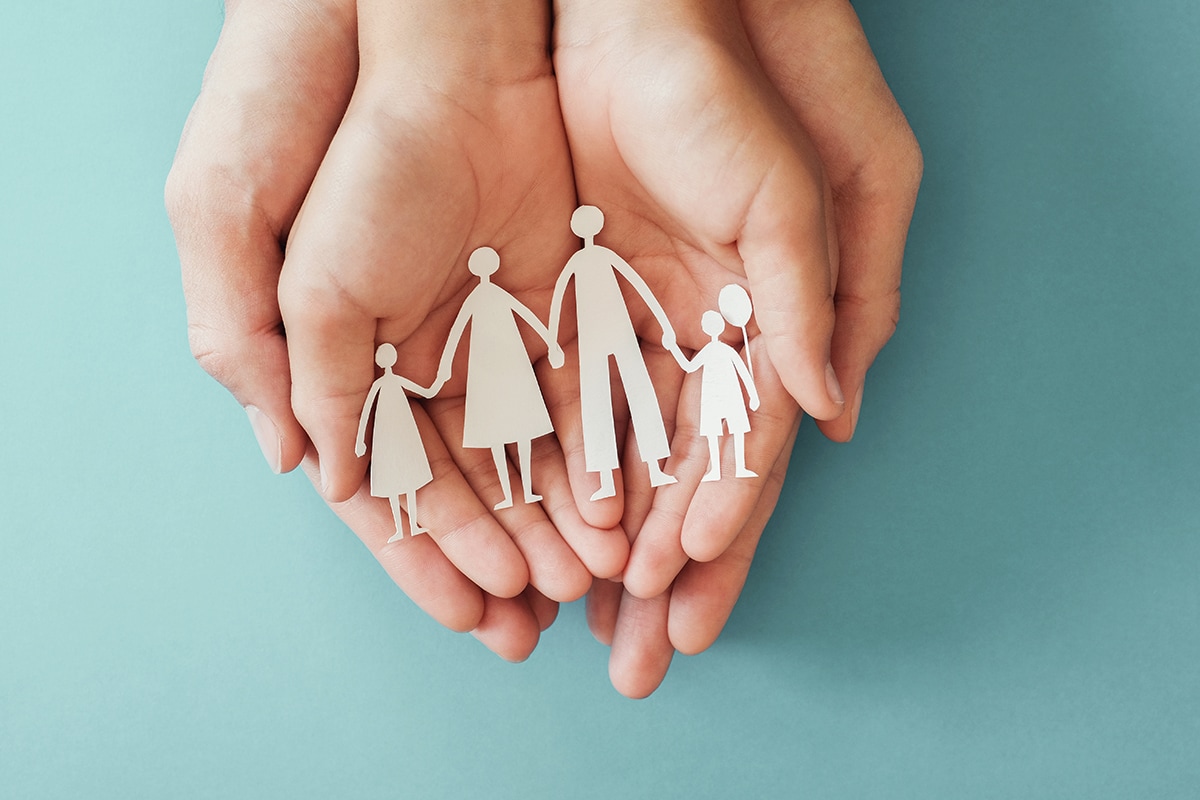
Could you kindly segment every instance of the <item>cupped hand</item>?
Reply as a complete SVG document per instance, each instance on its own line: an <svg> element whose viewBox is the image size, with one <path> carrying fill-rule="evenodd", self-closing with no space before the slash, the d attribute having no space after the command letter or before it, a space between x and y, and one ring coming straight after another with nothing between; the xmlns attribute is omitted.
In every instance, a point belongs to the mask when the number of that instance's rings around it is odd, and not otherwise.
<svg viewBox="0 0 1200 800"><path fill-rule="evenodd" d="M167 183L166 202L179 247L192 349L201 365L230 391L245 408L269 465L276 472L290 471L303 460L312 480L320 485L318 459L306 432L292 411L290 368L278 295L284 243L344 115L358 76L357 10L351 0L264 0L253 3L228 3L225 25L186 127ZM401 588L438 621L455 630L469 630L500 655L513 660L527 656L542 629L553 619L555 604L532 588L509 600L481 590L423 536L398 545L386 545L391 514L363 489L344 503L333 504ZM568 595L580 593L588 577L569 557L557 586ZM437 452L430 457L441 474L457 474L457 487L466 485L458 466ZM493 587L506 594L521 590L524 565L519 562L503 585ZM352 437L343 443L348 455L355 445ZM421 411L423 427L433 429Z"/></svg>
<svg viewBox="0 0 1200 800"><path fill-rule="evenodd" d="M548 10L541 2L464 3L359 2L362 63L352 99L291 232L279 292L292 369L292 406L318 453L318 482L325 499L336 505L363 491L366 462L354 456L353 442L363 402L374 378L373 353L380 342L394 343L400 356L393 370L419 385L448 381L435 399L413 405L429 414L418 418L434 481L419 490L420 523L452 564L491 596L514 597L528 583L555 601L573 600L588 590L592 572L610 576L622 568L629 547L620 529L599 530L583 521L574 503L562 454L553 436L536 439L533 450L534 488L545 500L490 512L502 495L491 450L462 447L468 342L461 342L451 368L439 368L448 335L464 301L481 280L468 270L468 254L484 245L497 250L501 264L491 278L545 320L555 276L573 246L564 225L574 206L572 174L547 52ZM526 346L541 364L547 346L526 326ZM428 547L414 540L400 540L389 547Z"/></svg>
<svg viewBox="0 0 1200 800"><path fill-rule="evenodd" d="M895 326L903 245L920 175L920 151L870 52L853 11L843 0L790 3L748 0L732 13L727 3L683 3L655 7L668 13L637 25L641 38L615 22L589 27L582 12L574 29L561 28L556 55L580 192L588 201L629 210L623 229L633 250L639 240L658 240L668 265L672 254L694 277L698 263L727 264L746 273L772 367L791 396L814 414L829 437L848 440L857 422L865 372ZM664 489L626 509L625 526L638 534L623 590L616 583L598 582L589 597L589 621L598 638L614 646L609 668L615 686L627 695L644 696L659 686L675 649L692 654L708 647L720 632L743 585L759 535L778 497L795 429L765 448L760 424L747 437L747 451L777 455L754 501L731 506L702 497L703 485L691 501L666 502L664 495L687 495L689 481ZM851 399L849 414L827 414L806 399L814 392L816 355L825 352ZM621 120L634 118L639 92L665 124L638 132ZM763 410L773 404L768 370L756 370ZM764 283L761 268L785 275ZM721 237L713 219L732 225ZM806 323L803 314L815 305L821 310ZM837 321L824 316L832 300ZM827 400L838 400L831 380ZM685 553L709 563L686 562ZM668 314L677 302L667 293ZM688 169L687 160L708 153Z"/></svg>

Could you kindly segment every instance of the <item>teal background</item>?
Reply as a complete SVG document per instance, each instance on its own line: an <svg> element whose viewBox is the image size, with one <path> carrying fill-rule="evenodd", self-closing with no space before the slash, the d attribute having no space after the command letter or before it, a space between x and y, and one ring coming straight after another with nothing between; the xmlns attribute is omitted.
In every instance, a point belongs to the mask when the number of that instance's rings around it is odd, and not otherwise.
<svg viewBox="0 0 1200 800"><path fill-rule="evenodd" d="M904 322L874 370L856 442L835 447L805 425L786 489L726 634L703 656L677 659L663 687L646 702L624 700L607 683L606 650L586 633L581 603L566 607L528 663L507 666L468 636L445 632L407 601L299 476L270 476L239 408L189 360L174 246L161 203L161 185L222 19L218 0L6 3L0 14L0 694L0 798L439 797L1200 798L1200 128L1200 6L1193 1L964 3L936 0L856 3L883 67L924 148L927 170L907 253Z"/></svg>

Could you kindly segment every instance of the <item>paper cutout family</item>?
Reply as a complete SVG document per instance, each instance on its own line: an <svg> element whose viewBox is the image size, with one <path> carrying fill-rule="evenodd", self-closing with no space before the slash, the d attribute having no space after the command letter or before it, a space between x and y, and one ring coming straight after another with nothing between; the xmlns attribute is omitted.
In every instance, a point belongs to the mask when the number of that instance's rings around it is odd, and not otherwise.
<svg viewBox="0 0 1200 800"><path fill-rule="evenodd" d="M700 432L709 442L710 462L702 481L720 480L720 439L726 429L735 441L735 478L757 477L746 467L744 438L750 427L742 386L753 412L760 406L752 369L736 350L718 339L728 322L742 330L748 360L750 353L746 325L752 313L751 299L743 287L732 283L721 290L717 309L704 312L700 328L711 340L689 359L677 345L674 330L660 303L640 275L618 254L594 242L605 221L601 210L593 206L580 206L571 217L571 229L585 244L570 258L555 284L548 326L514 296L490 280L500 266L500 256L490 247L478 247L469 257L468 268L480 281L466 298L450 331L434 383L427 389L392 371L398 357L393 344L380 344L374 360L385 373L374 382L364 404L358 428L356 455L366 455L366 430L373 407L375 416L371 450L371 495L389 500L397 529L390 542L403 537L400 497L404 497L411 535L429 532L418 523L416 491L433 480L428 460L405 390L429 399L451 378L453 358L470 323L463 447L491 449L504 498L493 507L498 511L514 505L505 445L516 444L525 503L541 501L531 489L531 441L554 430L516 320L520 317L547 343L551 367L561 368L565 354L558 343L563 304L570 281L574 278L581 409L586 470L600 475L600 487L591 497L592 501L615 496L614 474L619 465L610 378L610 360L614 361L625 393L639 454L649 467L650 485L657 487L677 482L658 463L671 452L658 401L617 277L624 277L646 304L663 330L662 343L686 373L701 372Z"/></svg>

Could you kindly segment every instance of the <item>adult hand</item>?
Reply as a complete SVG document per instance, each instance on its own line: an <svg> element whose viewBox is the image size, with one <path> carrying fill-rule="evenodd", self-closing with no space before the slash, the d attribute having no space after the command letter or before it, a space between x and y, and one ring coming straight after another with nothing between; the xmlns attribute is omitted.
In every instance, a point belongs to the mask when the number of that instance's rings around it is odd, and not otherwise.
<svg viewBox="0 0 1200 800"><path fill-rule="evenodd" d="M766 334L776 299L756 286L755 255L767 245L745 241L770 232L788 245L788 228L819 241L818 205L827 230L837 209L839 223L827 264L830 290L836 287L837 315L829 357L851 395L851 414L819 423L830 438L848 439L858 418L863 373L894 327L900 259L920 173L920 152L878 70L851 8L840 0L792 4L747 0L740 8L747 30L719 4L671 5L656 24L637 23L645 51L620 53L619 41L638 41L622 25L563 32L557 57L561 82L571 82L569 65L578 64L574 77L591 84L579 113L583 130L577 134L564 87L564 106L582 196L589 202L613 205L591 191L633 198L628 231L633 240L649 233L668 244L660 250L693 256L698 249L713 258L732 246L741 258L758 306L756 315ZM759 533L776 501L793 430L742 528L725 524L720 536L688 535L689 521L703 509L720 507L702 501L700 488L685 513L683 524L663 525L651 540L651 515L642 526L627 510L626 528L641 533L625 577L641 598L599 581L589 598L589 620L599 640L613 643L610 671L617 689L637 697L653 691L664 675L674 648L696 653L715 641L743 584ZM800 159L814 167L804 133L809 133L835 187L817 205L811 182L799 205L770 190L773 178L804 173L785 153L768 158L765 175L746 200L732 165L754 163L755 142L792 142ZM709 167L716 185L672 193L670 169L655 177L655 158L638 159L636 153L661 151L659 164L676 164L676 184L688 182L677 166L697 145L692 139L740 143L732 160L713 160ZM659 119L689 121L692 134L673 154L663 140L646 142L629 131L637 112L621 113L621 105L639 92L652 95L660 90ZM727 236L703 236L706 207L687 212L687 203L711 197L731 200L746 210L741 226ZM691 74L726 90L725 100L707 98L677 65L646 72L673 51L680 59L697 50ZM732 97L755 98L784 132L768 124L756 133L744 131ZM805 402L786 341L781 348L777 335L769 356L797 400ZM683 557L673 545L676 528L687 552L710 563L689 563L666 593L651 595ZM601 169L586 169L588 151L603 165L605 152L620 155L632 168L608 180ZM809 331L796 331L794 345L819 349L829 338L820 320ZM755 225L755 215L768 220L795 214L814 216L808 224ZM793 285L797 297L820 298L818 269L809 285ZM612 140L587 138L605 116L612 120ZM765 94L746 90L764 86L762 69L784 97L785 115L768 83ZM765 408L773 392L760 369L756 369ZM794 270L803 260L781 258L774 267ZM846 271L839 279L836 243L840 243ZM674 46L654 47L653 41L681 38ZM613 64L626 69L624 81L613 77ZM809 261L820 264L819 252L809 251ZM759 425L746 444L761 439ZM733 545L720 548L733 529ZM590 70L601 61L611 68ZM592 152L583 144L600 141ZM755 58L747 58L747 40ZM677 486L658 491L679 493Z"/></svg>
<svg viewBox="0 0 1200 800"><path fill-rule="evenodd" d="M167 186L166 201L179 246L192 349L200 363L245 406L270 467L277 472L292 470L304 457L310 476L319 482L315 453L292 411L290 371L277 292L283 257L282 245L346 109L358 74L355 4L349 0L264 0L253 3L228 3L225 27L206 73L202 91L189 118ZM391 515L362 491L348 504L334 505L395 580L426 611L453 630L472 630L486 645L508 659L524 658L553 616L554 604L532 589L507 601L481 591L423 537L402 546L385 546ZM457 470L447 457L438 462L442 472Z"/></svg>

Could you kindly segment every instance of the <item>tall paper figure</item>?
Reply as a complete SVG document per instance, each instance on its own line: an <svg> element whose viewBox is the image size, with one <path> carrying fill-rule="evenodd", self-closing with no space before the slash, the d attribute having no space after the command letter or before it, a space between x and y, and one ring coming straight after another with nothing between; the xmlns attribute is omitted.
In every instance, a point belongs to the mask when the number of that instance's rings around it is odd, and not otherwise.
<svg viewBox="0 0 1200 800"><path fill-rule="evenodd" d="M553 426L514 315L524 320L548 344L550 364L555 368L562 367L564 355L547 328L528 307L489 279L500 266L499 254L489 246L474 250L468 260L469 269L481 282L466 298L451 329L439 366L438 379L442 383L450 378L454 356L468 322L471 327L469 347L463 440L463 447L491 449L504 496L494 510L510 508L513 504L505 444L516 443L525 503L533 503L543 499L531 490L531 447L533 439L553 431Z"/></svg>
<svg viewBox="0 0 1200 800"><path fill-rule="evenodd" d="M595 236L602 228L605 220L599 208L584 205L576 209L571 220L572 231L585 241L582 249L570 258L555 285L551 307L550 332L557 342L562 308L568 283L575 277L579 353L580 397L586 470L600 473L600 487L591 497L592 501L615 496L614 470L619 466L612 402L609 359L614 359L626 395L640 457L647 463L652 487L676 483L676 479L661 470L658 461L670 454L661 412L617 278L623 275L651 310L663 331L663 347L675 347L675 333L662 307L646 283L625 260L611 250L595 243Z"/></svg>
<svg viewBox="0 0 1200 800"><path fill-rule="evenodd" d="M403 538L402 516L399 498L404 494L410 523L410 536L429 532L417 523L416 491L433 480L430 465L405 390L427 398L432 397L440 388L441 381L426 389L393 372L392 368L398 359L394 345L383 343L376 350L376 363L385 373L372 384L360 417L355 453L359 458L366 454L365 434L372 407L375 406L375 421L372 438L371 479L371 495L389 499L395 523L395 534L387 541L392 542Z"/></svg>
<svg viewBox="0 0 1200 800"><path fill-rule="evenodd" d="M718 339L725 328L725 320L720 312L711 309L702 315L701 326L704 333L710 336L710 341L689 360L677 347L671 350L680 366L689 373L701 370L701 388L699 433L708 439L710 455L709 467L701 481L715 481L721 479L720 450L719 439L726 429L734 437L735 453L735 477L742 478L758 477L745 464L745 434L751 430L741 387L744 383L749 399L750 411L757 410L760 402L753 376L736 350Z"/></svg>

